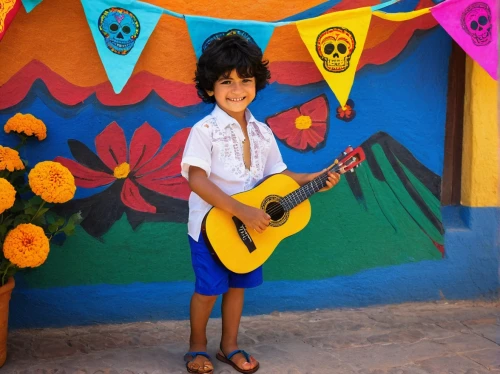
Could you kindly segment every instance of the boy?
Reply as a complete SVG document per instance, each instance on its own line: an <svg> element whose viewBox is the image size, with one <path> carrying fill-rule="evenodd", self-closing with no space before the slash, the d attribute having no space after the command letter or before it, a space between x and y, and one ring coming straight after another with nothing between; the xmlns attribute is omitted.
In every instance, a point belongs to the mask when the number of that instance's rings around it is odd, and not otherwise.
<svg viewBox="0 0 500 374"><path fill-rule="evenodd" d="M255 373L260 365L254 358L238 348L237 338L244 298L244 289L259 286L263 280L261 267L247 274L236 274L229 271L212 258L200 233L203 218L213 205L223 209L240 219L250 231L264 232L270 223L270 217L265 211L237 202L231 195L251 189L264 177L277 173L283 173L293 178L298 184L303 185L322 173L300 174L289 171L283 161L275 139L269 127L255 119L247 108L258 92L268 84L270 74L259 47L238 35L228 35L211 42L198 61L195 80L199 96L207 103L216 103L213 112L194 125L187 141L182 160L182 175L188 179L192 192L189 199L189 215L188 230L193 269L196 277L195 291L191 300L190 313L191 331L189 352L185 356L187 370L191 373L214 373L210 357L206 352L206 326L212 309L218 295L222 294L222 334L217 359L228 364L241 373ZM330 173L324 190L332 188L339 180L339 174Z"/></svg>

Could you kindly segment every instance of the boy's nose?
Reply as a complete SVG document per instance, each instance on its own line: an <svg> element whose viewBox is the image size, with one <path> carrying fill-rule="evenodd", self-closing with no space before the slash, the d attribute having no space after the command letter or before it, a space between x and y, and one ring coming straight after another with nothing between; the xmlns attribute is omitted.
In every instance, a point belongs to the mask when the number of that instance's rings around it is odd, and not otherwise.
<svg viewBox="0 0 500 374"><path fill-rule="evenodd" d="M236 81L233 85L233 92L241 92L242 90L242 84L237 82Z"/></svg>

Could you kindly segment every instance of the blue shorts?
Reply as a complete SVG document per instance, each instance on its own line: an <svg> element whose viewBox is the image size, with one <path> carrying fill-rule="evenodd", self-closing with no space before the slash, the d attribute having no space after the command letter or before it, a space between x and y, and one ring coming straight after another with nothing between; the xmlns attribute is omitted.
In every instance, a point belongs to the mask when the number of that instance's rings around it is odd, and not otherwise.
<svg viewBox="0 0 500 374"><path fill-rule="evenodd" d="M191 250L191 254L192 264L196 279L194 291L202 295L210 296L223 294L227 292L229 288L251 288L259 286L263 283L263 277L262 266L249 273L243 274L233 273L212 257L201 233L198 242L197 242L189 236L189 242Z"/></svg>

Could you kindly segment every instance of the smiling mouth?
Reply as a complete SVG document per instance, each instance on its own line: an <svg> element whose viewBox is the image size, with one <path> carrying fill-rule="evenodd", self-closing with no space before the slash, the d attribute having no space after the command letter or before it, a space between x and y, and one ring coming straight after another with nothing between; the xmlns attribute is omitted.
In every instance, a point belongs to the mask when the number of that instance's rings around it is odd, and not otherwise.
<svg viewBox="0 0 500 374"><path fill-rule="evenodd" d="M244 97L240 98L234 98L236 99L228 98L227 100L234 102L239 102L244 100L246 98Z"/></svg>

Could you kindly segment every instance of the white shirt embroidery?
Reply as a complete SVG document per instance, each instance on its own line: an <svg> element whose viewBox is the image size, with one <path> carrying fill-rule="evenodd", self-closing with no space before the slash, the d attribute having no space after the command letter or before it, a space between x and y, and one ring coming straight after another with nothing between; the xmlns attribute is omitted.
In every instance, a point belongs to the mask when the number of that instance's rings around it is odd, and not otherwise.
<svg viewBox="0 0 500 374"><path fill-rule="evenodd" d="M250 170L245 168L243 156L243 143L245 137L239 123L216 105L212 113L204 118L193 126L187 141L181 163L181 173L187 180L189 167L194 166L201 168L207 173L208 179L218 186L226 194L231 195L251 189L263 178L269 175L282 172L287 168L283 161L277 144L271 129L266 125L256 120L248 109L245 113L250 144L251 162ZM212 206L203 200L196 194L192 192L189 199L189 210L188 233L197 242L200 233L202 220Z"/></svg>

